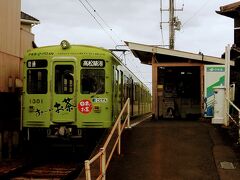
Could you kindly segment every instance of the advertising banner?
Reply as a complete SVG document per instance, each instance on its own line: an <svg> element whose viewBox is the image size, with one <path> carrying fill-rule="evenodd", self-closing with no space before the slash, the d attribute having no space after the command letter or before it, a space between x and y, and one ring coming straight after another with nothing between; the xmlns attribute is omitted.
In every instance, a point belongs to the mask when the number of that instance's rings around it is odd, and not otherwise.
<svg viewBox="0 0 240 180"><path fill-rule="evenodd" d="M204 70L204 117L213 117L214 93L213 88L217 86L224 86L225 80L225 66L223 65L205 65Z"/></svg>

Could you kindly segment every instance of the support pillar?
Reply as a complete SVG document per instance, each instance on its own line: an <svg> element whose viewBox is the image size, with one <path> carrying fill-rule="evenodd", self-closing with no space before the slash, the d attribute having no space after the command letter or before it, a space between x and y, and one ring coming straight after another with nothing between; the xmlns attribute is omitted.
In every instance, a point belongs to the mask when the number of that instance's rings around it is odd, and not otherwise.
<svg viewBox="0 0 240 180"><path fill-rule="evenodd" d="M157 92L157 70L158 66L157 68L156 58L154 54L152 57L152 111L153 119L156 120L158 119L158 104L157 99L158 101Z"/></svg>

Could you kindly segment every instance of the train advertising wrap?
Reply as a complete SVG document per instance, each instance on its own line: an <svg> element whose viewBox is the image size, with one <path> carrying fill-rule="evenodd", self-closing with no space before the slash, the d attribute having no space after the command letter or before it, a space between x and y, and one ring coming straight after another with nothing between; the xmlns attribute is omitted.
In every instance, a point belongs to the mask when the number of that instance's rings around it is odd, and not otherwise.
<svg viewBox="0 0 240 180"><path fill-rule="evenodd" d="M91 112L92 110L92 104L90 100L81 100L78 105L78 108L79 112L84 113L82 114L87 114Z"/></svg>
<svg viewBox="0 0 240 180"><path fill-rule="evenodd" d="M220 86L224 86L225 80L224 82L225 76L225 66L223 65L205 65L204 70L204 117L213 117L214 93L214 87Z"/></svg>

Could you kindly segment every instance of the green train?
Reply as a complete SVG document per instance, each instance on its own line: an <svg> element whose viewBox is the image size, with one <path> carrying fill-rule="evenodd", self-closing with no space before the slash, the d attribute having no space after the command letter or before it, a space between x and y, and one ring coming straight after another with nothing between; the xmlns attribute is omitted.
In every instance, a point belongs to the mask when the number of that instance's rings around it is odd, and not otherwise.
<svg viewBox="0 0 240 180"><path fill-rule="evenodd" d="M147 113L151 111L151 95L148 89L122 62L117 56L109 50L92 46L78 45L70 45L69 41L64 40L59 45L42 47L33 49L27 52L24 57L24 67L23 71L24 75L22 105L22 130L29 141L31 138L40 136L52 138L57 137L82 138L85 130L92 129L103 129L110 128L113 124L127 98L130 98L131 108L131 116L138 116Z"/></svg>

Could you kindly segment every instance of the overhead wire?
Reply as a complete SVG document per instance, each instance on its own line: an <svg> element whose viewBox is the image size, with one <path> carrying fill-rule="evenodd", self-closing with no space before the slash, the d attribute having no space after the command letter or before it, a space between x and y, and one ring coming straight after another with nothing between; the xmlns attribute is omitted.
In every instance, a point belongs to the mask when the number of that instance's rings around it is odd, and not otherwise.
<svg viewBox="0 0 240 180"><path fill-rule="evenodd" d="M150 82L146 80L143 75L143 74L144 73L139 70L140 69L134 61L127 61L132 65L130 66L134 67L134 71L131 67L130 69L136 73L140 75L138 76L142 76L141 77L144 81L141 82ZM127 57L126 59L127 55L133 54L129 52L130 53L123 52L125 53L123 53L119 56L117 57L121 59L122 59L122 60L124 64L124 65L128 66L127 62L126 64L127 60Z"/></svg>
<svg viewBox="0 0 240 180"><path fill-rule="evenodd" d="M138 69L140 69L136 64L134 61L127 61L133 66L135 66L135 73L136 73L140 74L138 75L141 76L142 80L146 81L144 82L149 82L144 78L143 73ZM126 58L126 54L127 55L125 52L124 58ZM130 54L130 53L129 52L129 54Z"/></svg>
<svg viewBox="0 0 240 180"><path fill-rule="evenodd" d="M195 13L182 24L182 27L186 25L188 23L201 11L207 4L211 2L212 1L206 0L202 6L196 11L195 12Z"/></svg>
<svg viewBox="0 0 240 180"><path fill-rule="evenodd" d="M109 30L110 31L116 36L121 43L124 41L120 38L119 37L117 34L118 33L114 33L116 32L112 29L114 28L111 28L108 24L102 17L101 15L100 17L100 15L96 9L92 6L88 0L85 0L86 2L93 11L101 20L104 24Z"/></svg>
<svg viewBox="0 0 240 180"><path fill-rule="evenodd" d="M108 32L98 20L91 12L88 8L82 1L83 0L78 0L78 2L82 4L82 5L86 10L93 18L105 33L108 35L115 45L117 45L116 41L113 39L112 35L108 33Z"/></svg>
<svg viewBox="0 0 240 180"><path fill-rule="evenodd" d="M112 29L100 15L97 11L90 3L88 0L85 0L86 2L89 6L94 12L94 14L95 12L97 16L102 20L106 27L107 26L111 32L112 30Z"/></svg>
<svg viewBox="0 0 240 180"><path fill-rule="evenodd" d="M97 23L108 36L109 36L116 46L116 47L118 46L115 40L114 39L99 21L89 9L86 5L86 4L84 4L82 0L78 0L86 10L94 19ZM92 10L97 16L104 24L109 30L109 31L114 32L113 30L100 15L97 11L90 3L88 0L85 0L85 1L87 4ZM139 69L137 65L133 62L131 61L127 61L131 63L130 64L134 65L136 69L138 71L139 77L140 75L142 79L146 82L147 82L142 73ZM123 60L125 61L125 65L127 65L126 60L126 54L125 52L119 57L123 56ZM123 41L119 38L122 43ZM115 35L117 34L115 33L114 33Z"/></svg>

